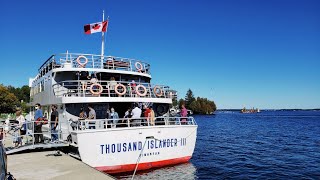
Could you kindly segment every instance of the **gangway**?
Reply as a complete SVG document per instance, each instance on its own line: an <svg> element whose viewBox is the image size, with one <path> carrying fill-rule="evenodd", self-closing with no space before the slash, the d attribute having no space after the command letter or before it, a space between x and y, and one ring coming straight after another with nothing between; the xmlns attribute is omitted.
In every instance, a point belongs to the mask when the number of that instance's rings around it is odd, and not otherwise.
<svg viewBox="0 0 320 180"><path fill-rule="evenodd" d="M25 140L19 140L25 143L16 147L13 142L14 138L21 137L19 138L23 137L21 135L16 133L18 129L17 128L17 124L13 123L9 123L8 125L3 124L1 125L0 123L0 128L4 130L6 125L8 130L4 135L3 133L3 138L1 141L3 144L7 155L26 151L39 150L47 150L54 148L58 148L67 147L71 144L67 141L62 139L61 136L61 132L58 132L58 138L55 142L51 142L49 137L47 133L52 134L49 132L35 133L34 130L34 123L32 122L26 122L26 124L31 124L31 129L27 128L26 135L24 135ZM37 134L42 134L44 138L44 142L42 143L35 143L34 141L36 133Z"/></svg>
<svg viewBox="0 0 320 180"><path fill-rule="evenodd" d="M6 153L7 155L17 153L23 152L29 150L33 150L40 149L42 150L54 148L66 147L69 146L69 143L65 142L59 142L57 143L46 143L32 144L28 144L15 148L11 147L7 147L6 149Z"/></svg>

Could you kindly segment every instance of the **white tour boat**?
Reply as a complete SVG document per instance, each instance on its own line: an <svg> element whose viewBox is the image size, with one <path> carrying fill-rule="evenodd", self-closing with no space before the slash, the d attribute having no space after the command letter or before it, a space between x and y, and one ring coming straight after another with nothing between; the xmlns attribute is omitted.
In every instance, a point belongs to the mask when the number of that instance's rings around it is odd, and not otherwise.
<svg viewBox="0 0 320 180"><path fill-rule="evenodd" d="M150 65L140 60L119 57L88 54L68 53L53 55L42 64L36 77L29 80L31 101L32 106L37 103L41 103L44 116L49 118L51 111L50 105L58 105L59 121L58 134L60 143L68 144L74 155L90 166L104 172L111 173L131 172L137 170L143 170L188 162L192 156L195 146L197 134L197 126L193 117L170 117L169 109L175 91L170 90L168 86L151 84L151 78ZM145 105L152 107L156 115L154 124L146 117L137 119L123 118L128 108L137 105L140 109ZM88 106L92 106L96 113L96 119L79 119L80 109L83 108L88 115ZM108 111L111 107L120 115L117 123L112 119L108 119ZM46 139L50 140L49 124L42 127ZM30 117L34 116L35 111L32 107ZM89 79L87 75L94 77Z"/></svg>

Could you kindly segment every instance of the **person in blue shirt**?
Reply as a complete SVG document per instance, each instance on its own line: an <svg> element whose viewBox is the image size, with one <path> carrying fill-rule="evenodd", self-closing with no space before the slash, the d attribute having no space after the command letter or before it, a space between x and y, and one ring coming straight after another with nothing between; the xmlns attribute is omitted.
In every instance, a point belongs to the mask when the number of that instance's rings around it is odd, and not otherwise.
<svg viewBox="0 0 320 180"><path fill-rule="evenodd" d="M44 141L43 135L42 132L42 123L40 122L43 117L43 113L41 107L41 106L38 102L35 106L36 111L35 114L34 118L35 124L34 129L35 127L34 132L35 133L34 136L35 140L33 141L36 143L43 143Z"/></svg>

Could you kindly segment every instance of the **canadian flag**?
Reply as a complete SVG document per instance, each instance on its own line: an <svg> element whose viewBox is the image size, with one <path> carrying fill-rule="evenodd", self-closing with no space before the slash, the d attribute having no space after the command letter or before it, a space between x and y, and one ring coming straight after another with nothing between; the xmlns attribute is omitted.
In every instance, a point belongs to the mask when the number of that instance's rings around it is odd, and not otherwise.
<svg viewBox="0 0 320 180"><path fill-rule="evenodd" d="M100 32L106 32L108 25L108 19L107 21L99 22L85 25L84 28L85 34L90 34Z"/></svg>

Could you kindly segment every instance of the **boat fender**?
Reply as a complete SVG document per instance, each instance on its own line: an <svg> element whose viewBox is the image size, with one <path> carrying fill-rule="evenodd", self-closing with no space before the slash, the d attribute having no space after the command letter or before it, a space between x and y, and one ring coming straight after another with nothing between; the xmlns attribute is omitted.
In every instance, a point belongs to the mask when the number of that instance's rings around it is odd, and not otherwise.
<svg viewBox="0 0 320 180"><path fill-rule="evenodd" d="M90 92L94 95L100 95L102 93L103 89L103 88L100 84L96 83L95 83L91 85L90 88ZM94 92L93 87L97 86L99 89L99 91L95 91Z"/></svg>
<svg viewBox="0 0 320 180"><path fill-rule="evenodd" d="M124 85L120 83L121 84L117 84L115 87L115 93L121 96L126 94L126 89L125 85ZM123 90L123 92L119 92L119 88L120 86Z"/></svg>
<svg viewBox="0 0 320 180"><path fill-rule="evenodd" d="M153 89L154 93L157 97L161 97L163 95L163 91L159 86L155 86ZM159 93L158 91L159 89Z"/></svg>
<svg viewBox="0 0 320 180"><path fill-rule="evenodd" d="M88 62L88 60L85 56L82 55L78 56L78 58L76 60L79 65L79 67L83 67L81 68L85 67L85 66ZM85 59L85 61L83 64L80 60L81 58Z"/></svg>
<svg viewBox="0 0 320 180"><path fill-rule="evenodd" d="M140 96L146 96L147 95L147 91L146 87L140 84L141 85L136 86L136 93ZM142 94L139 90L139 88L142 88L143 89L143 93Z"/></svg>
<svg viewBox="0 0 320 180"><path fill-rule="evenodd" d="M137 71L141 73L143 69L143 65L139 62L137 62L136 61L135 66L137 70Z"/></svg>

